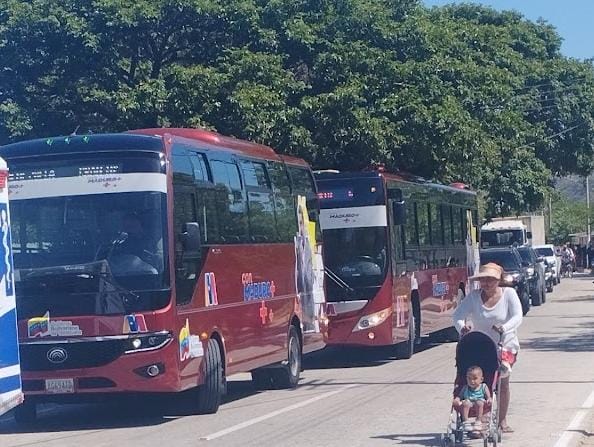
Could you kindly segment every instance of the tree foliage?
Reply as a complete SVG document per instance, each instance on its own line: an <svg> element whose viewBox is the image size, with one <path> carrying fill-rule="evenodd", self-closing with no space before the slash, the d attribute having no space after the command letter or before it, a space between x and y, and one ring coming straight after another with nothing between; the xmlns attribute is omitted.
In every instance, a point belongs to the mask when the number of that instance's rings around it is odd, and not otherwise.
<svg viewBox="0 0 594 447"><path fill-rule="evenodd" d="M594 68L591 61L573 60L560 55L561 40L555 29L545 22L532 22L513 12L499 12L486 7L467 4L426 9L415 0L115 0L0 0L0 143L39 136L70 133L78 126L98 132L157 126L200 126L271 145L280 151L304 157L320 168L360 169L375 162L445 182L463 181L485 192L488 214L532 210L541 206L552 175L590 172L594 163Z"/></svg>

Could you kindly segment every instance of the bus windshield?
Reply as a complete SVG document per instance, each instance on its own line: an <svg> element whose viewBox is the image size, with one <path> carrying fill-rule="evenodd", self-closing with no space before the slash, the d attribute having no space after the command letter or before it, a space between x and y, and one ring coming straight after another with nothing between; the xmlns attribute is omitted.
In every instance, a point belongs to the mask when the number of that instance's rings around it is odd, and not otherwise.
<svg viewBox="0 0 594 447"><path fill-rule="evenodd" d="M363 299L371 299L383 283L386 275L388 265L387 260L386 227L365 227L363 228L346 228L326 230L323 232L324 248L326 256L325 263L328 269L342 281L327 280L328 292L327 301L337 301Z"/></svg>
<svg viewBox="0 0 594 447"><path fill-rule="evenodd" d="M484 247L509 246L516 244L521 245L525 244L524 237L524 231L520 229L516 230L510 230L485 230L481 231L481 245Z"/></svg>
<svg viewBox="0 0 594 447"><path fill-rule="evenodd" d="M120 287L129 290L141 291L166 289L168 282L164 253L165 231L165 194L157 192L130 192L128 193L101 194L16 200L12 202L11 215L16 288L19 295L19 314L21 318L43 315L48 311L57 315L86 315L110 313L122 313L133 310L125 306L118 308L100 309L95 302L99 291L81 276L71 280L64 277L64 272L75 271L84 265L103 260L107 260L110 274ZM156 308L153 298L141 294L131 305L136 311ZM44 275L34 275L36 270L45 271ZM53 270L49 267L65 267Z"/></svg>

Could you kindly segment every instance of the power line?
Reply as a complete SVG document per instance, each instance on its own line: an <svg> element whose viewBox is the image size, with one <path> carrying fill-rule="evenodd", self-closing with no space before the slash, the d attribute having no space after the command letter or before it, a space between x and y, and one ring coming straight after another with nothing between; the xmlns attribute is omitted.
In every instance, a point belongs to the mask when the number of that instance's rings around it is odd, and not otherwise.
<svg viewBox="0 0 594 447"><path fill-rule="evenodd" d="M545 137L544 140L547 141L572 131L586 124L587 120L585 119L579 123L569 128L563 130L552 135ZM524 148L534 148L534 143L530 144L527 144L519 146L513 149L513 151Z"/></svg>

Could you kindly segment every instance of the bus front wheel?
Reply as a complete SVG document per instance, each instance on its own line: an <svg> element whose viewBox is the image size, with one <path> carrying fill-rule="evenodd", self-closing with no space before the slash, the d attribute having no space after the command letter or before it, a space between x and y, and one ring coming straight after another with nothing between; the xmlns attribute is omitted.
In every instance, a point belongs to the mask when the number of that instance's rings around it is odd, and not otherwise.
<svg viewBox="0 0 594 447"><path fill-rule="evenodd" d="M198 396L197 409L199 414L209 414L216 413L221 403L225 389L225 381L221 351L218 342L214 339L209 339L204 360L204 383L200 387L198 391Z"/></svg>
<svg viewBox="0 0 594 447"><path fill-rule="evenodd" d="M280 389L288 389L297 387L300 376L302 361L302 349L299 334L295 326L291 325L288 332L287 347L288 351L287 356L287 360L280 368L272 370L275 388Z"/></svg>

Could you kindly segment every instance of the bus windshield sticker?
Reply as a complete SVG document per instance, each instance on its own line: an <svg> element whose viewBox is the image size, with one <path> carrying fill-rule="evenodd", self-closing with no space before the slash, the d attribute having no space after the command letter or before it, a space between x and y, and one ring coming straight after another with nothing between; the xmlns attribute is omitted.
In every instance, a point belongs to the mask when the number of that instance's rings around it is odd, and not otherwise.
<svg viewBox="0 0 594 447"><path fill-rule="evenodd" d="M270 323L272 323L274 314L273 313L272 309L267 307L265 301L261 301L261 306L259 312L259 316L261 320L262 325L266 324L267 320L267 316L268 318Z"/></svg>
<svg viewBox="0 0 594 447"><path fill-rule="evenodd" d="M320 219L321 225L324 230L365 227L382 227L387 226L387 221L386 206L382 205L376 205L372 206L354 207L332 209L322 209L320 212Z"/></svg>
<svg viewBox="0 0 594 447"><path fill-rule="evenodd" d="M49 310L43 317L35 317L28 320L28 337L32 338L50 336L81 336L83 334L79 326L74 324L70 321L63 321L61 320L51 321Z"/></svg>
<svg viewBox="0 0 594 447"><path fill-rule="evenodd" d="M205 274L205 303L206 307L218 305L218 296L216 282L215 273L211 272Z"/></svg>
<svg viewBox="0 0 594 447"><path fill-rule="evenodd" d="M242 273L243 298L245 302L270 298L274 298L276 290L275 284L273 280L269 281L253 282L253 277L252 273Z"/></svg>
<svg viewBox="0 0 594 447"><path fill-rule="evenodd" d="M132 314L130 315L126 315L124 319L123 330L123 334L133 333L148 332L147 326L145 320L144 315L140 314Z"/></svg>
<svg viewBox="0 0 594 447"><path fill-rule="evenodd" d="M193 358L202 357L204 354L203 346L199 336L190 334L189 319L186 319L185 324L180 331L179 336L179 349L180 361L184 361Z"/></svg>
<svg viewBox="0 0 594 447"><path fill-rule="evenodd" d="M316 222L309 219L310 213L307 207L307 197L299 195L297 199L297 210L298 232L294 239L296 263L295 270L296 289L300 305L303 327L306 332L314 331L319 333L319 319L323 313L324 293L323 283L324 279L324 273L321 246L317 245L316 230Z"/></svg>

